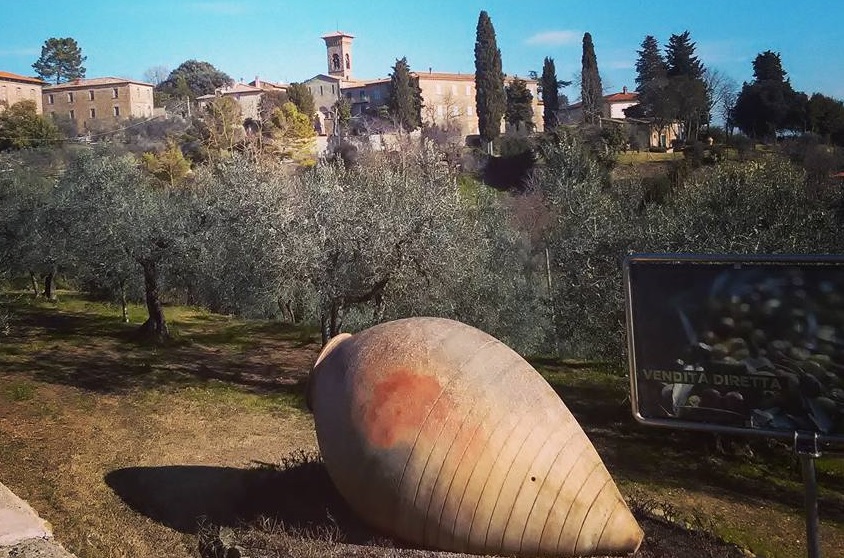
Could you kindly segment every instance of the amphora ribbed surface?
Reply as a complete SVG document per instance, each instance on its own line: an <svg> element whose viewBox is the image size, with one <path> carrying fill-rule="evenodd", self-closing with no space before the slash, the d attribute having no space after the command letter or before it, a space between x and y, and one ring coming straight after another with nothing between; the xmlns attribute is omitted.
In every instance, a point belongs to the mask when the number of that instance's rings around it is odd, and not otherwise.
<svg viewBox="0 0 844 558"><path fill-rule="evenodd" d="M643 535L590 441L552 388L523 358L498 340L465 324L440 318L411 318L382 324L351 336L344 334L327 344L312 373L309 393L320 449L329 473L339 492L363 519L383 531L411 543L428 548L460 552L555 556L620 555L637 550Z"/></svg>

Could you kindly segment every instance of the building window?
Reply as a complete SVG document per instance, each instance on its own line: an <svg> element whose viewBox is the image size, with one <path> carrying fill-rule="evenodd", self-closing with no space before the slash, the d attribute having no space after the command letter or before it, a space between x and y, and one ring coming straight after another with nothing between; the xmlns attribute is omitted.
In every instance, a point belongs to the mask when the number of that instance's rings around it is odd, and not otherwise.
<svg viewBox="0 0 844 558"><path fill-rule="evenodd" d="M70 110L69 112L69 116L71 120L75 119L75 112L74 110Z"/></svg>
<svg viewBox="0 0 844 558"><path fill-rule="evenodd" d="M345 56L345 61L346 69L350 69L350 57L348 53L346 53Z"/></svg>
<svg viewBox="0 0 844 558"><path fill-rule="evenodd" d="M437 116L439 117L443 117L444 115L444 106L440 105L437 105L436 110L437 108Z"/></svg>
<svg viewBox="0 0 844 558"><path fill-rule="evenodd" d="M460 112L459 107L457 106L452 106L452 111L451 109L452 116L459 116Z"/></svg>
<svg viewBox="0 0 844 558"><path fill-rule="evenodd" d="M35 89L30 89L30 95L34 100L36 97L36 93Z"/></svg>
<svg viewBox="0 0 844 558"><path fill-rule="evenodd" d="M54 97L52 94L48 94L47 98L49 106L54 104Z"/></svg>
<svg viewBox="0 0 844 558"><path fill-rule="evenodd" d="M359 93L359 97L361 100L364 99L365 95L365 91L364 90L360 90Z"/></svg>
<svg viewBox="0 0 844 558"><path fill-rule="evenodd" d="M333 96L335 93L335 86L333 83L331 86L331 92Z"/></svg>
<svg viewBox="0 0 844 558"><path fill-rule="evenodd" d="M118 98L118 88L112 88L112 98ZM93 97L93 91L92 93L92 99Z"/></svg>
<svg viewBox="0 0 844 558"><path fill-rule="evenodd" d="M452 83L451 90L451 91L453 95L457 95L457 85L453 84Z"/></svg>
<svg viewBox="0 0 844 558"><path fill-rule="evenodd" d="M334 53L332 56L332 60L333 70L338 71L336 70L341 70L341 66L340 57L338 53Z"/></svg>
<svg viewBox="0 0 844 558"><path fill-rule="evenodd" d="M466 112L467 116L472 116L473 114L473 108L470 104L469 106L467 106Z"/></svg>
<svg viewBox="0 0 844 558"><path fill-rule="evenodd" d="M67 96L68 103L73 103L74 101L74 94L73 92L69 92L68 91Z"/></svg>
<svg viewBox="0 0 844 558"><path fill-rule="evenodd" d="M94 90L89 90L89 100L94 100Z"/></svg>
<svg viewBox="0 0 844 558"><path fill-rule="evenodd" d="M319 92L320 96L323 96L324 94L323 87L321 84L319 87Z"/></svg>
<svg viewBox="0 0 844 558"><path fill-rule="evenodd" d="M347 99L351 100L352 98L352 92L350 91L346 91L346 95Z"/></svg>
<svg viewBox="0 0 844 558"><path fill-rule="evenodd" d="M440 84L436 84L435 88L436 94L442 94L442 85Z"/></svg>
<svg viewBox="0 0 844 558"><path fill-rule="evenodd" d="M91 108L89 111L91 120L96 118L96 113L95 108Z"/></svg>
<svg viewBox="0 0 844 558"><path fill-rule="evenodd" d="M120 116L120 107L118 106L114 106L113 109L113 116L118 117Z"/></svg>

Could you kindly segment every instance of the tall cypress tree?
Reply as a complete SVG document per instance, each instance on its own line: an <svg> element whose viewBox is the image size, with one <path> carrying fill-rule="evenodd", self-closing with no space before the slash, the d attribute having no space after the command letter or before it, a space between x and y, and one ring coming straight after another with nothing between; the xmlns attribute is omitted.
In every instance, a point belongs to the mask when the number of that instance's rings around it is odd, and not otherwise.
<svg viewBox="0 0 844 558"><path fill-rule="evenodd" d="M588 31L583 38L583 45L581 79L581 97L584 122L591 124L600 124L604 109L602 85L591 35Z"/></svg>
<svg viewBox="0 0 844 558"><path fill-rule="evenodd" d="M416 78L411 75L409 66L405 56L401 60L397 59L391 75L391 84L388 105L389 112L403 129L408 132L415 130L421 126L421 118L422 100L421 89Z"/></svg>
<svg viewBox="0 0 844 558"><path fill-rule="evenodd" d="M556 74L555 65L553 58L545 57L540 82L541 95L544 106L543 118L544 130L552 130L557 124L557 115L559 108L559 81Z"/></svg>
<svg viewBox="0 0 844 558"><path fill-rule="evenodd" d="M500 135L500 124L506 108L506 100L500 50L497 46L494 28L486 11L481 11L478 19L475 48L475 59L476 105L481 139L489 144Z"/></svg>

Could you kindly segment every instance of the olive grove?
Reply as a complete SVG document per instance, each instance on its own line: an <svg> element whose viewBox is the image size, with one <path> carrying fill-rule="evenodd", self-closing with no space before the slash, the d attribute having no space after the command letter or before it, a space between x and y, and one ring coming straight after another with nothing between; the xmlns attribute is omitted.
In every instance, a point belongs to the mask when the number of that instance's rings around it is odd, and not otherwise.
<svg viewBox="0 0 844 558"><path fill-rule="evenodd" d="M323 342L342 330L356 330L381 321L415 315L450 317L477 326L526 353L621 359L624 352L622 260L629 251L776 253L840 252L841 196L780 156L691 169L681 184L656 201L647 195L646 187L638 181L613 181L577 130L557 129L536 143L537 163L526 192L500 193L470 178L431 142L408 140L397 153L364 152L354 166L326 160L293 173L281 164L237 153L196 165L193 173L180 182L156 179L135 156L104 147L77 147L60 166L30 165L4 155L0 163L0 272L8 278L29 276L49 289L56 272L71 286L122 303L124 320L128 301L143 302L148 316L138 331L159 340L169 336L164 311L168 302L197 304L222 313L292 322L321 330Z"/></svg>

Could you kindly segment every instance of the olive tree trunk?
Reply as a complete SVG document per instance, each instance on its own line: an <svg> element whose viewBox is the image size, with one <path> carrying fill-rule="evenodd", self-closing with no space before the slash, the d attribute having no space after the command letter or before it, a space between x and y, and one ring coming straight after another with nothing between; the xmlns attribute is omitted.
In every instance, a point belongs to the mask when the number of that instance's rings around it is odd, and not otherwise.
<svg viewBox="0 0 844 558"><path fill-rule="evenodd" d="M44 287L43 296L48 300L54 300L53 287L54 277L55 273L52 270L46 274L44 278Z"/></svg>
<svg viewBox="0 0 844 558"><path fill-rule="evenodd" d="M148 313L148 318L140 327L139 331L146 336L157 339L165 339L169 337L169 333L163 312L159 294L158 277L159 279L156 262L149 260L140 261L143 270L145 291L145 300Z"/></svg>

